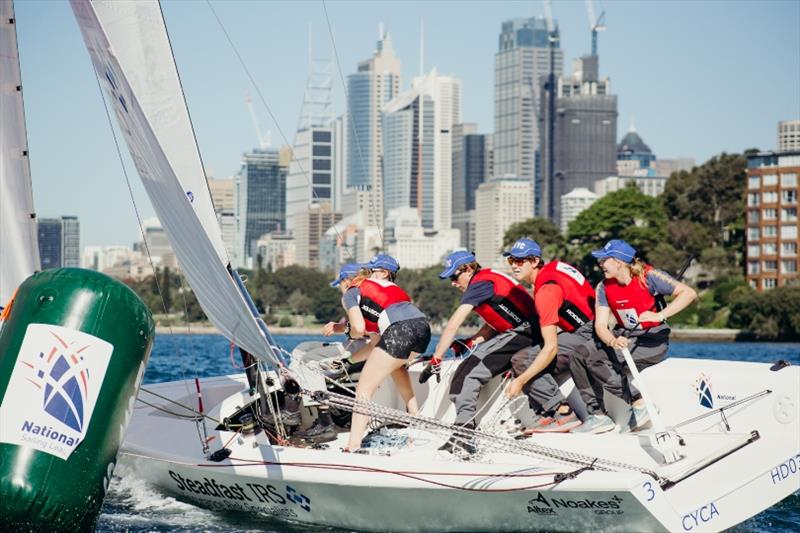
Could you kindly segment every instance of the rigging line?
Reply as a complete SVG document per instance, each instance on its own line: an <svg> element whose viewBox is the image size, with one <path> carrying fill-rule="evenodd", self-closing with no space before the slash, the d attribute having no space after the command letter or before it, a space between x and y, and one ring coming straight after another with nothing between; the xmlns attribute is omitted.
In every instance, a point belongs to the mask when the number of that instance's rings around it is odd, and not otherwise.
<svg viewBox="0 0 800 533"><path fill-rule="evenodd" d="M321 0L326 20L328 30L336 61L337 69L345 98L347 114L349 118L349 122L352 127L352 132L356 142L357 151L362 168L364 167L365 159L363 154L359 137L355 127L355 122L353 119L352 110L348 103L348 94L342 71L337 48L325 0ZM382 216L376 220L381 244L381 248L385 250L383 223ZM372 183L369 195L369 203L371 208L375 207L373 203L375 195L375 188ZM383 179L383 165L381 162L381 179ZM369 218L367 215L367 226L369 222Z"/></svg>
<svg viewBox="0 0 800 533"><path fill-rule="evenodd" d="M192 413L198 417L206 418L220 425L221 421L210 416L206 413L201 413L192 407L186 405L148 389L141 387L139 392L145 392L174 405L175 405ZM149 405L145 401L138 398L138 395L136 400Z"/></svg>
<svg viewBox="0 0 800 533"><path fill-rule="evenodd" d="M680 422L671 427L678 428L720 413L724 416L724 411L729 410L742 404L752 401L761 397L772 393L773 392L768 389L761 391L724 406L707 412L692 418Z"/></svg>
<svg viewBox="0 0 800 533"><path fill-rule="evenodd" d="M278 131L284 143L293 148L294 145L290 143L271 108L264 97L259 85L256 82L252 74L213 6L210 0L206 0L206 2L250 82L255 90L259 99L266 109L270 117ZM291 161L297 164L309 187L315 200L321 201L314 188L307 171L294 155L294 151L292 148ZM345 243L344 238L339 231L334 221L331 225L341 243ZM345 245L345 250L352 261L356 261L348 247ZM335 220L334 215L331 220Z"/></svg>

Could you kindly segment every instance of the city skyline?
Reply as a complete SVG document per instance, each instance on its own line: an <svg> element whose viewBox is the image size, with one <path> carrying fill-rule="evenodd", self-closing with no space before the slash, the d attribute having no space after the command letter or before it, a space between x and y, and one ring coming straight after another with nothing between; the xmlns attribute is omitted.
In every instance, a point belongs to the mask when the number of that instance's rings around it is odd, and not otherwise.
<svg viewBox="0 0 800 533"><path fill-rule="evenodd" d="M739 2L728 5L714 2L676 3L644 3L596 2L596 11L605 10L609 29L599 37L600 68L611 80L619 101L619 139L632 121L659 157L694 156L699 164L719 152L777 148L777 122L800 116L800 4L789 2ZM285 2L213 4L256 80L257 88L251 87L207 4L196 2L165 2L163 9L207 173L221 179L237 172L243 154L259 144L243 97L250 91L262 129L271 129L275 149L284 142L256 95L260 89L275 113L288 143L292 144L308 71L308 26L311 22L315 57L328 55L330 44L322 3L306 3L304 10ZM67 3L19 2L16 6L36 212L42 217L77 215L81 220L81 242L87 245L128 244L139 234L127 190L87 56ZM325 5L336 34L341 73L346 79L374 49L380 21L391 34L402 68L403 91L419 70L420 17L425 19L425 72L436 66L439 72L463 80L463 120L478 123L478 133L493 133L493 68L500 25L504 20L543 14L541 3L465 3L455 12L451 3L396 3L360 4L337 2ZM573 59L589 52L589 26L583 2L555 2L552 9L560 27L566 74ZM143 218L152 214L131 164L125 165ZM337 116L345 111L339 70L334 73L334 103ZM778 79L754 75L760 72L777 73ZM53 61L55 48L59 49L59 61Z"/></svg>

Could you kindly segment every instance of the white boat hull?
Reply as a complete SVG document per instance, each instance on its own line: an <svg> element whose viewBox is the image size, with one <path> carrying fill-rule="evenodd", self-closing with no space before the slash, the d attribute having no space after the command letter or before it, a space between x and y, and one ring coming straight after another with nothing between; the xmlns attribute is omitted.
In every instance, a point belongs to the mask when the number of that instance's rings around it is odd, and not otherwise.
<svg viewBox="0 0 800 533"><path fill-rule="evenodd" d="M648 474L633 470L608 471L588 470L554 485L554 474L574 472L579 466L517 453L495 453L486 449L475 461L462 461L436 449L442 441L440 436L412 433L412 444L389 455L343 454L346 432L324 450L270 445L262 434L256 436L209 429L211 452L226 445L232 455L219 463L205 459L194 421L174 417L142 404L136 409L123 445L126 458L143 478L179 499L214 509L243 509L279 519L354 529L390 531L587 531L720 531L742 522L800 489L800 369L792 367L772 372L766 364L671 359L643 373L666 424L673 425L711 411L698 402L697 379L713 380L712 404L716 408L755 396L725 413L729 431L718 413L677 428L687 445L681 449L686 458L672 465L660 465L643 435L593 435L563 434L535 436L531 443L642 467L669 481L662 486ZM215 405L245 388L242 375L200 381L206 405ZM194 383L175 382L146 387L152 391L186 405L194 405ZM445 405L434 405L446 382L420 390L420 396L432 396L424 411L434 409L451 416ZM386 385L377 399L391 404L393 391ZM147 402L174 410L169 402L146 397Z"/></svg>

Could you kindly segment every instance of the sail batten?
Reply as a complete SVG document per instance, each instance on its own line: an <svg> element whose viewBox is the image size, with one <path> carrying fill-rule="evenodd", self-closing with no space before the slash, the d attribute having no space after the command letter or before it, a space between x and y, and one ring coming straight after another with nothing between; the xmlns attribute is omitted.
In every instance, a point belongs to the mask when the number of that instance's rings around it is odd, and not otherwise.
<svg viewBox="0 0 800 533"><path fill-rule="evenodd" d="M36 220L33 207L33 199L24 112L14 10L12 0L0 0L0 306L5 304L19 285L29 276L40 269Z"/></svg>
<svg viewBox="0 0 800 533"><path fill-rule="evenodd" d="M179 81L160 8L156 1L70 0L95 70L114 109L119 125L143 184L186 277L209 320L230 340L268 363L280 364L228 270L228 261Z"/></svg>

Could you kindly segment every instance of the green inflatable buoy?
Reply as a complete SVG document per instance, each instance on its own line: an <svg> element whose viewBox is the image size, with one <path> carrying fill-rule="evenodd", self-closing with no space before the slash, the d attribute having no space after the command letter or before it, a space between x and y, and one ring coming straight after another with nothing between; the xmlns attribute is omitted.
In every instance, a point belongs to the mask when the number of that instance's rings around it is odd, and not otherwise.
<svg viewBox="0 0 800 533"><path fill-rule="evenodd" d="M27 279L19 288L8 318L0 328L0 523L4 531L80 531L93 530L116 462L116 458L154 340L154 324L150 311L132 290L120 282L95 271L65 268L40 272Z"/></svg>

